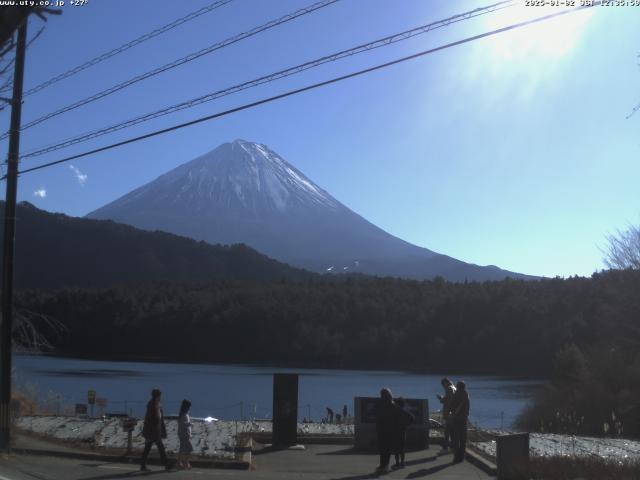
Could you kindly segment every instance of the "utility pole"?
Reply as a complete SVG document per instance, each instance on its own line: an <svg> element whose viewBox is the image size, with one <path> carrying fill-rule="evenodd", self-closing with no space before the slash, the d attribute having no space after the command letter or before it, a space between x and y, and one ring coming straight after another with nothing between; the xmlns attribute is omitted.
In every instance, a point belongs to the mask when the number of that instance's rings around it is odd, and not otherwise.
<svg viewBox="0 0 640 480"><path fill-rule="evenodd" d="M10 416L11 396L12 342L13 304L13 271L17 185L20 132L24 66L27 30L27 17L19 28L16 49L11 118L9 145L7 163L5 211L4 216L4 230L2 280L2 316L0 330L0 452L6 453L10 452L11 434L11 420Z"/></svg>

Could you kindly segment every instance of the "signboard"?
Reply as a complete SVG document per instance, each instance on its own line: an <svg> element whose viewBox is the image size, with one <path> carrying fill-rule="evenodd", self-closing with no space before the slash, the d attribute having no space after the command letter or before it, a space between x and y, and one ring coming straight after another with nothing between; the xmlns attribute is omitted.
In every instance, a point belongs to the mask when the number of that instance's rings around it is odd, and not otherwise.
<svg viewBox="0 0 640 480"><path fill-rule="evenodd" d="M134 418L127 418L122 420L122 427L124 431L129 432L133 431L138 422L138 420Z"/></svg>
<svg viewBox="0 0 640 480"><path fill-rule="evenodd" d="M78 415L87 415L87 404L80 403L76 403L75 406L75 414Z"/></svg>
<svg viewBox="0 0 640 480"><path fill-rule="evenodd" d="M88 404L90 405L94 405L95 403L96 395L96 391L94 390L88 390Z"/></svg>
<svg viewBox="0 0 640 480"><path fill-rule="evenodd" d="M357 422L361 423L374 424L376 423L376 411L379 398L375 397L358 397L360 401L360 407L358 413ZM409 411L414 416L414 420L412 424L421 424L425 423L425 412L424 404L425 400L419 399L405 399L405 410Z"/></svg>
<svg viewBox="0 0 640 480"><path fill-rule="evenodd" d="M376 423L377 419L377 407L380 397L355 397L354 401L355 439L355 447L359 449L365 449L369 450L376 449L377 443ZM407 428L406 437L406 445L408 449L421 449L428 448L429 442L428 400L424 399L405 399L405 409L412 413L414 417L413 423Z"/></svg>
<svg viewBox="0 0 640 480"><path fill-rule="evenodd" d="M99 397L95 399L95 404L99 407L103 408L107 406L107 400L108 399Z"/></svg>

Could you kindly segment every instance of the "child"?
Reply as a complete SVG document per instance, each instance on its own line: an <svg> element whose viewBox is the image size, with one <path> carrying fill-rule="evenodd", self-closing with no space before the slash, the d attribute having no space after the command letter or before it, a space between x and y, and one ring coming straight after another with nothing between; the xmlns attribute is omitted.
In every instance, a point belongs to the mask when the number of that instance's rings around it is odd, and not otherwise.
<svg viewBox="0 0 640 480"><path fill-rule="evenodd" d="M189 462L191 452L193 451L193 447L191 443L191 435L192 435L190 418L188 413L191 406L191 402L185 398L181 404L178 421L178 435L180 444L178 458L178 467L190 470L191 466Z"/></svg>
<svg viewBox="0 0 640 480"><path fill-rule="evenodd" d="M415 416L405 409L405 400L400 396L396 401L396 407L394 411L394 416L393 443L395 458L395 463L394 468L401 468L405 466L405 453L406 431L409 425L413 423Z"/></svg>

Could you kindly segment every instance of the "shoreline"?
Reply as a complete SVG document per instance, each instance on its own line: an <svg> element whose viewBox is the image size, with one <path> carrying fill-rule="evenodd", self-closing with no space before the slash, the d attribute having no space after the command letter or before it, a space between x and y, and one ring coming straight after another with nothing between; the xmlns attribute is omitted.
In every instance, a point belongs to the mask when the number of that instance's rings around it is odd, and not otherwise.
<svg viewBox="0 0 640 480"><path fill-rule="evenodd" d="M215 362L189 361L173 359L168 359L160 357L132 356L99 357L49 352L37 354L25 352L15 352L14 356L29 357L51 357L61 359L94 361L99 362L158 364L193 365L201 365L231 367L272 368L286 370L308 370L370 372L382 372L392 374L413 374L445 376L458 378L466 376L494 378L499 378L504 380L525 381L536 381L545 382L549 379L545 377L525 374L521 375L515 375L511 373L472 371L456 371L443 373L443 369L428 368L422 369L409 369L377 367L366 368L362 367L308 365L304 366L280 364L276 362Z"/></svg>

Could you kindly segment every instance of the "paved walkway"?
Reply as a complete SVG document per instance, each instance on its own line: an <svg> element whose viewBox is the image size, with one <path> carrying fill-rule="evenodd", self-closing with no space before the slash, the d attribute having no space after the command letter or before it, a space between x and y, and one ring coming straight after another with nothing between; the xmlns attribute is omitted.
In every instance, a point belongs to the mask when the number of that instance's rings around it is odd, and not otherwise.
<svg viewBox="0 0 640 480"><path fill-rule="evenodd" d="M492 478L468 462L452 464L452 454L439 456L440 446L433 446L427 450L407 453L405 468L391 471L384 475L375 474L375 468L379 462L378 454L365 454L353 451L351 447L331 445L308 445L303 451L289 450L262 453L258 450L253 456L256 472L274 472L296 474L301 478L320 478L334 480L353 480L373 478L406 479L425 478L435 480L481 479Z"/></svg>
<svg viewBox="0 0 640 480"><path fill-rule="evenodd" d="M386 479L468 480L492 478L468 462L451 464L452 455L437 455L441 447L433 446L427 450L407 453L406 467L383 475L376 474L374 470L378 463L378 455L353 451L349 446L337 445L307 445L304 450L258 450L253 454L253 470L197 469L186 471L165 472L161 467L152 465L150 473L139 472L137 464L66 458L55 456L15 455L0 460L0 480L121 480L133 477L164 475L200 479L213 478L259 480L354 480L379 478ZM47 442L39 440L38 446L47 447Z"/></svg>

